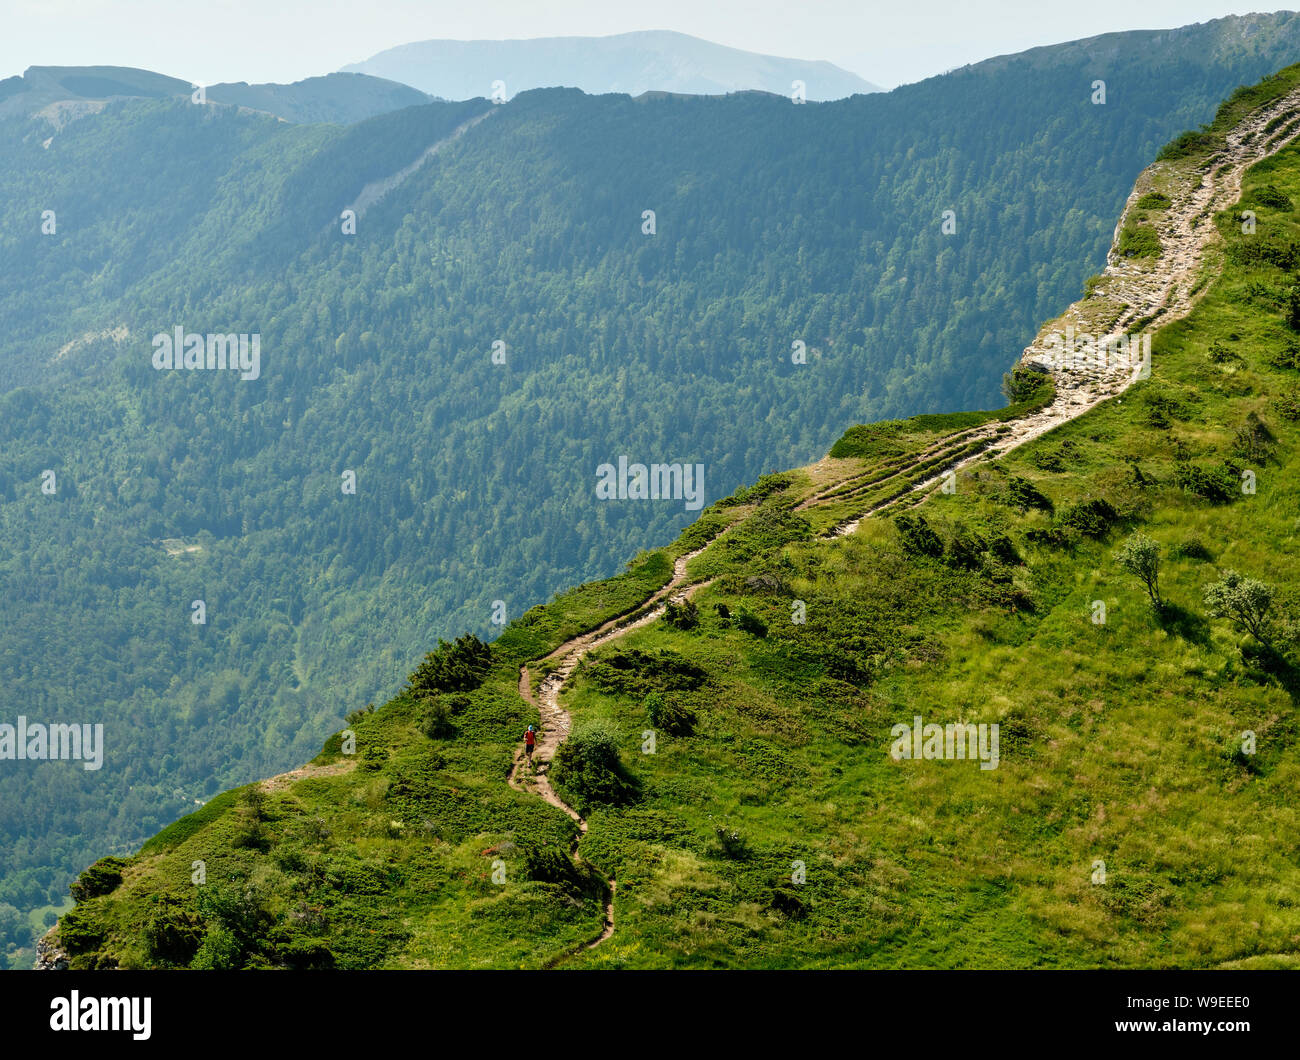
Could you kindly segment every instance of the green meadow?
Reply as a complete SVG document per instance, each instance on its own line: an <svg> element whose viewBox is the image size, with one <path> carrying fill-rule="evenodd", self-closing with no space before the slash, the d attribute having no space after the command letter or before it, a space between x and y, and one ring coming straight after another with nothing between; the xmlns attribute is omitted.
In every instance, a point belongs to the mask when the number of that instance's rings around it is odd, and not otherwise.
<svg viewBox="0 0 1300 1060"><path fill-rule="evenodd" d="M226 793L160 833L129 859L104 859L86 873L58 934L75 967L184 967L997 968L1300 966L1297 698L1300 694L1300 445L1300 152L1290 148L1248 171L1240 207L1212 218L1223 238L1204 267L1205 294L1191 314L1154 334L1152 376L1073 422L958 477L957 487L831 540L826 529L885 495L873 484L892 468L914 482L926 452L956 452L983 415L854 428L821 465L772 476L707 509L673 546L636 557L621 576L577 588L509 625L482 666L462 644L439 647L434 671L386 704L358 710L302 775ZM673 560L708 543L688 569L704 586L684 605L586 656L561 695L575 726L551 773L558 792L587 816L580 868L568 855L578 829L563 813L505 783L514 748L537 713L518 694L519 672L576 634L636 609L671 577ZM995 770L969 760L894 760L891 726L923 722L999 725L1001 758ZM1258 581L1253 627L1206 600L1229 570ZM1160 609L1116 554L1137 534L1158 545ZM600 928L608 874L617 878L615 934L594 950L581 948ZM801 510L799 503L830 490L832 472L863 489ZM1171 146L1211 156L1214 130ZM1243 233L1239 210L1253 210L1257 230Z"/></svg>

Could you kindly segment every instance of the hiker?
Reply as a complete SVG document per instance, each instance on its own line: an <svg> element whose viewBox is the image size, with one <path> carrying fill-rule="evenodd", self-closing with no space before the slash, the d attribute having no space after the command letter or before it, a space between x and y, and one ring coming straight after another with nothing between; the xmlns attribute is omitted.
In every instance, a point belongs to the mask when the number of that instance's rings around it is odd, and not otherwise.
<svg viewBox="0 0 1300 1060"><path fill-rule="evenodd" d="M536 732L534 726L530 724L525 734L525 749L531 769L531 757L535 748Z"/></svg>

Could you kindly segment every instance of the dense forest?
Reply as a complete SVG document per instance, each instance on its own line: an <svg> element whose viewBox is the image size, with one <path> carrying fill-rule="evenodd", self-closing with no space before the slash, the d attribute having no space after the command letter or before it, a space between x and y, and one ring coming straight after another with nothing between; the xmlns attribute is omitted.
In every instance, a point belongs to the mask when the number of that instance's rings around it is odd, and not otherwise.
<svg viewBox="0 0 1300 1060"><path fill-rule="evenodd" d="M215 791L301 763L348 711L388 696L435 639L470 629L483 637L564 586L617 571L629 556L694 519L681 502L598 501L596 466L615 460L704 463L707 502L768 471L819 456L848 425L894 415L996 406L1001 375L1037 328L1101 266L1119 208L1137 172L1174 133L1208 119L1220 97L1282 65L1300 40L1296 19L1271 16L1246 43L1209 26L1160 35L1122 35L1102 49L1040 49L877 95L799 106L775 96L593 98L571 90L531 91L500 107L483 100L410 108L350 126L294 125L229 107L123 100L67 124L10 116L0 127L0 718L105 723L105 768L6 762L0 774L0 902L39 916L93 853L126 850ZM151 338L172 329L261 336L261 375L153 370ZM404 169L440 140L446 144L345 230L340 216L368 186Z"/></svg>
<svg viewBox="0 0 1300 1060"><path fill-rule="evenodd" d="M1300 150L1294 143L1246 170L1240 195L1195 196L1213 170L1236 169L1228 132L1255 107L1298 96L1300 64L1228 101L1212 129L1175 144L1143 175L1126 220L1176 204L1180 225L1205 217L1194 307L1155 330L1150 376L1017 447L963 461L978 426L1012 429L1037 401L999 413L926 415L850 428L816 464L769 475L706 508L695 523L612 578L579 586L516 618L489 646L471 635L437 645L387 704L352 712L303 770L223 793L147 840L135 855L97 859L78 879L52 942L70 968L314 969L407 968L1002 968L1293 969L1300 968L1296 793L1300 674L1300 570L1294 485L1300 472L1300 325L1295 270L1300 250ZM1105 275L1065 319L1108 320L1164 286L1175 264L1139 292L1132 273ZM584 822L584 828L551 803L517 750L525 724L567 734L538 775ZM1294 109L1274 114L1246 156L1258 158L1266 138L1296 120ZM1022 369L1008 390L1055 391L1042 374ZM944 465L953 468L952 490L937 486Z"/></svg>

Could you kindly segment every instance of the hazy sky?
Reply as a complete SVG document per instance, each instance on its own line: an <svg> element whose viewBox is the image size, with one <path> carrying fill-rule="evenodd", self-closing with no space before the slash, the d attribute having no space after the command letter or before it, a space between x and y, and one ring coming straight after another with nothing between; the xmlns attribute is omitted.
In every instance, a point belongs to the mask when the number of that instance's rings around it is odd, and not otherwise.
<svg viewBox="0 0 1300 1060"><path fill-rule="evenodd" d="M120 65L141 67L202 83L225 81L290 81L340 68L394 45L433 38L488 39L607 34L648 29L671 29L751 51L808 59L829 59L886 88L991 56L1116 30L1167 28L1260 9L1258 4L1233 4L1224 0L1067 0L652 0L483 0L477 3L439 0L0 0L0 77L20 73L30 65Z"/></svg>

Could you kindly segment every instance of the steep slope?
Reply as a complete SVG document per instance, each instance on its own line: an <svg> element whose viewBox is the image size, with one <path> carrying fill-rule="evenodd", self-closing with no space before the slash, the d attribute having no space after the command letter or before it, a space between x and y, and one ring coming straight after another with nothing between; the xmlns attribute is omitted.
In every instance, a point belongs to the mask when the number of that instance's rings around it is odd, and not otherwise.
<svg viewBox="0 0 1300 1060"><path fill-rule="evenodd" d="M1300 42L1293 19L1259 19L1248 47L1226 48L1221 24L1197 27L1159 47L1065 48L1062 66L1011 59L892 92L804 106L757 92L714 98L589 96L567 89L408 108L345 128L291 124L231 106L198 107L169 99L88 101L86 114L0 120L0 678L9 717L105 723L114 736L102 771L24 762L0 773L0 899L41 917L94 852L134 850L143 837L220 791L309 758L349 706L387 699L431 642L465 628L485 637L559 588L616 571L619 557L672 537L698 514L685 503L605 502L596 495L596 467L618 459L704 463L703 505L772 469L815 461L851 422L995 404L1008 357L1102 265L1127 188L1156 149L1184 126L1206 120L1231 87L1283 64ZM175 329L261 336L259 379L152 369L152 337ZM1106 105L1090 102L1095 78L1111 86ZM359 212L356 235L345 235L342 212Z"/></svg>
<svg viewBox="0 0 1300 1060"><path fill-rule="evenodd" d="M384 708L357 712L307 768L220 798L157 835L133 858L97 862L50 942L78 965L300 966L879 967L1296 966L1300 920L1290 899L1300 879L1289 836L1295 833L1300 561L1293 484L1300 467L1300 314L1292 278L1300 255L1300 67L1293 67L1225 103L1213 126L1175 141L1140 177L1119 224L1107 272L1028 348L1010 387L1024 399L1007 413L930 416L851 429L819 464L765 479L708 509L672 546L638 557L620 577L574 589L510 625L489 651L469 640L441 646ZM1155 324L1150 371L1058 355L1050 336L1071 322L1099 337ZM914 724L999 726L967 756L909 754ZM1159 559L1157 605L1122 560L1146 540ZM519 773L518 735L529 721L543 725L541 778ZM1054 385L1034 368L1050 355Z"/></svg>
<svg viewBox="0 0 1300 1060"><path fill-rule="evenodd" d="M567 37L490 41L431 40L394 47L344 69L403 82L443 99L464 99L491 95L498 80L509 95L537 88L574 87L593 94L618 92L638 95L649 90L706 95L758 89L788 97L796 80L804 82L809 100L829 100L880 90L858 76L826 62L798 60L750 53L671 31L641 31L602 37Z"/></svg>

